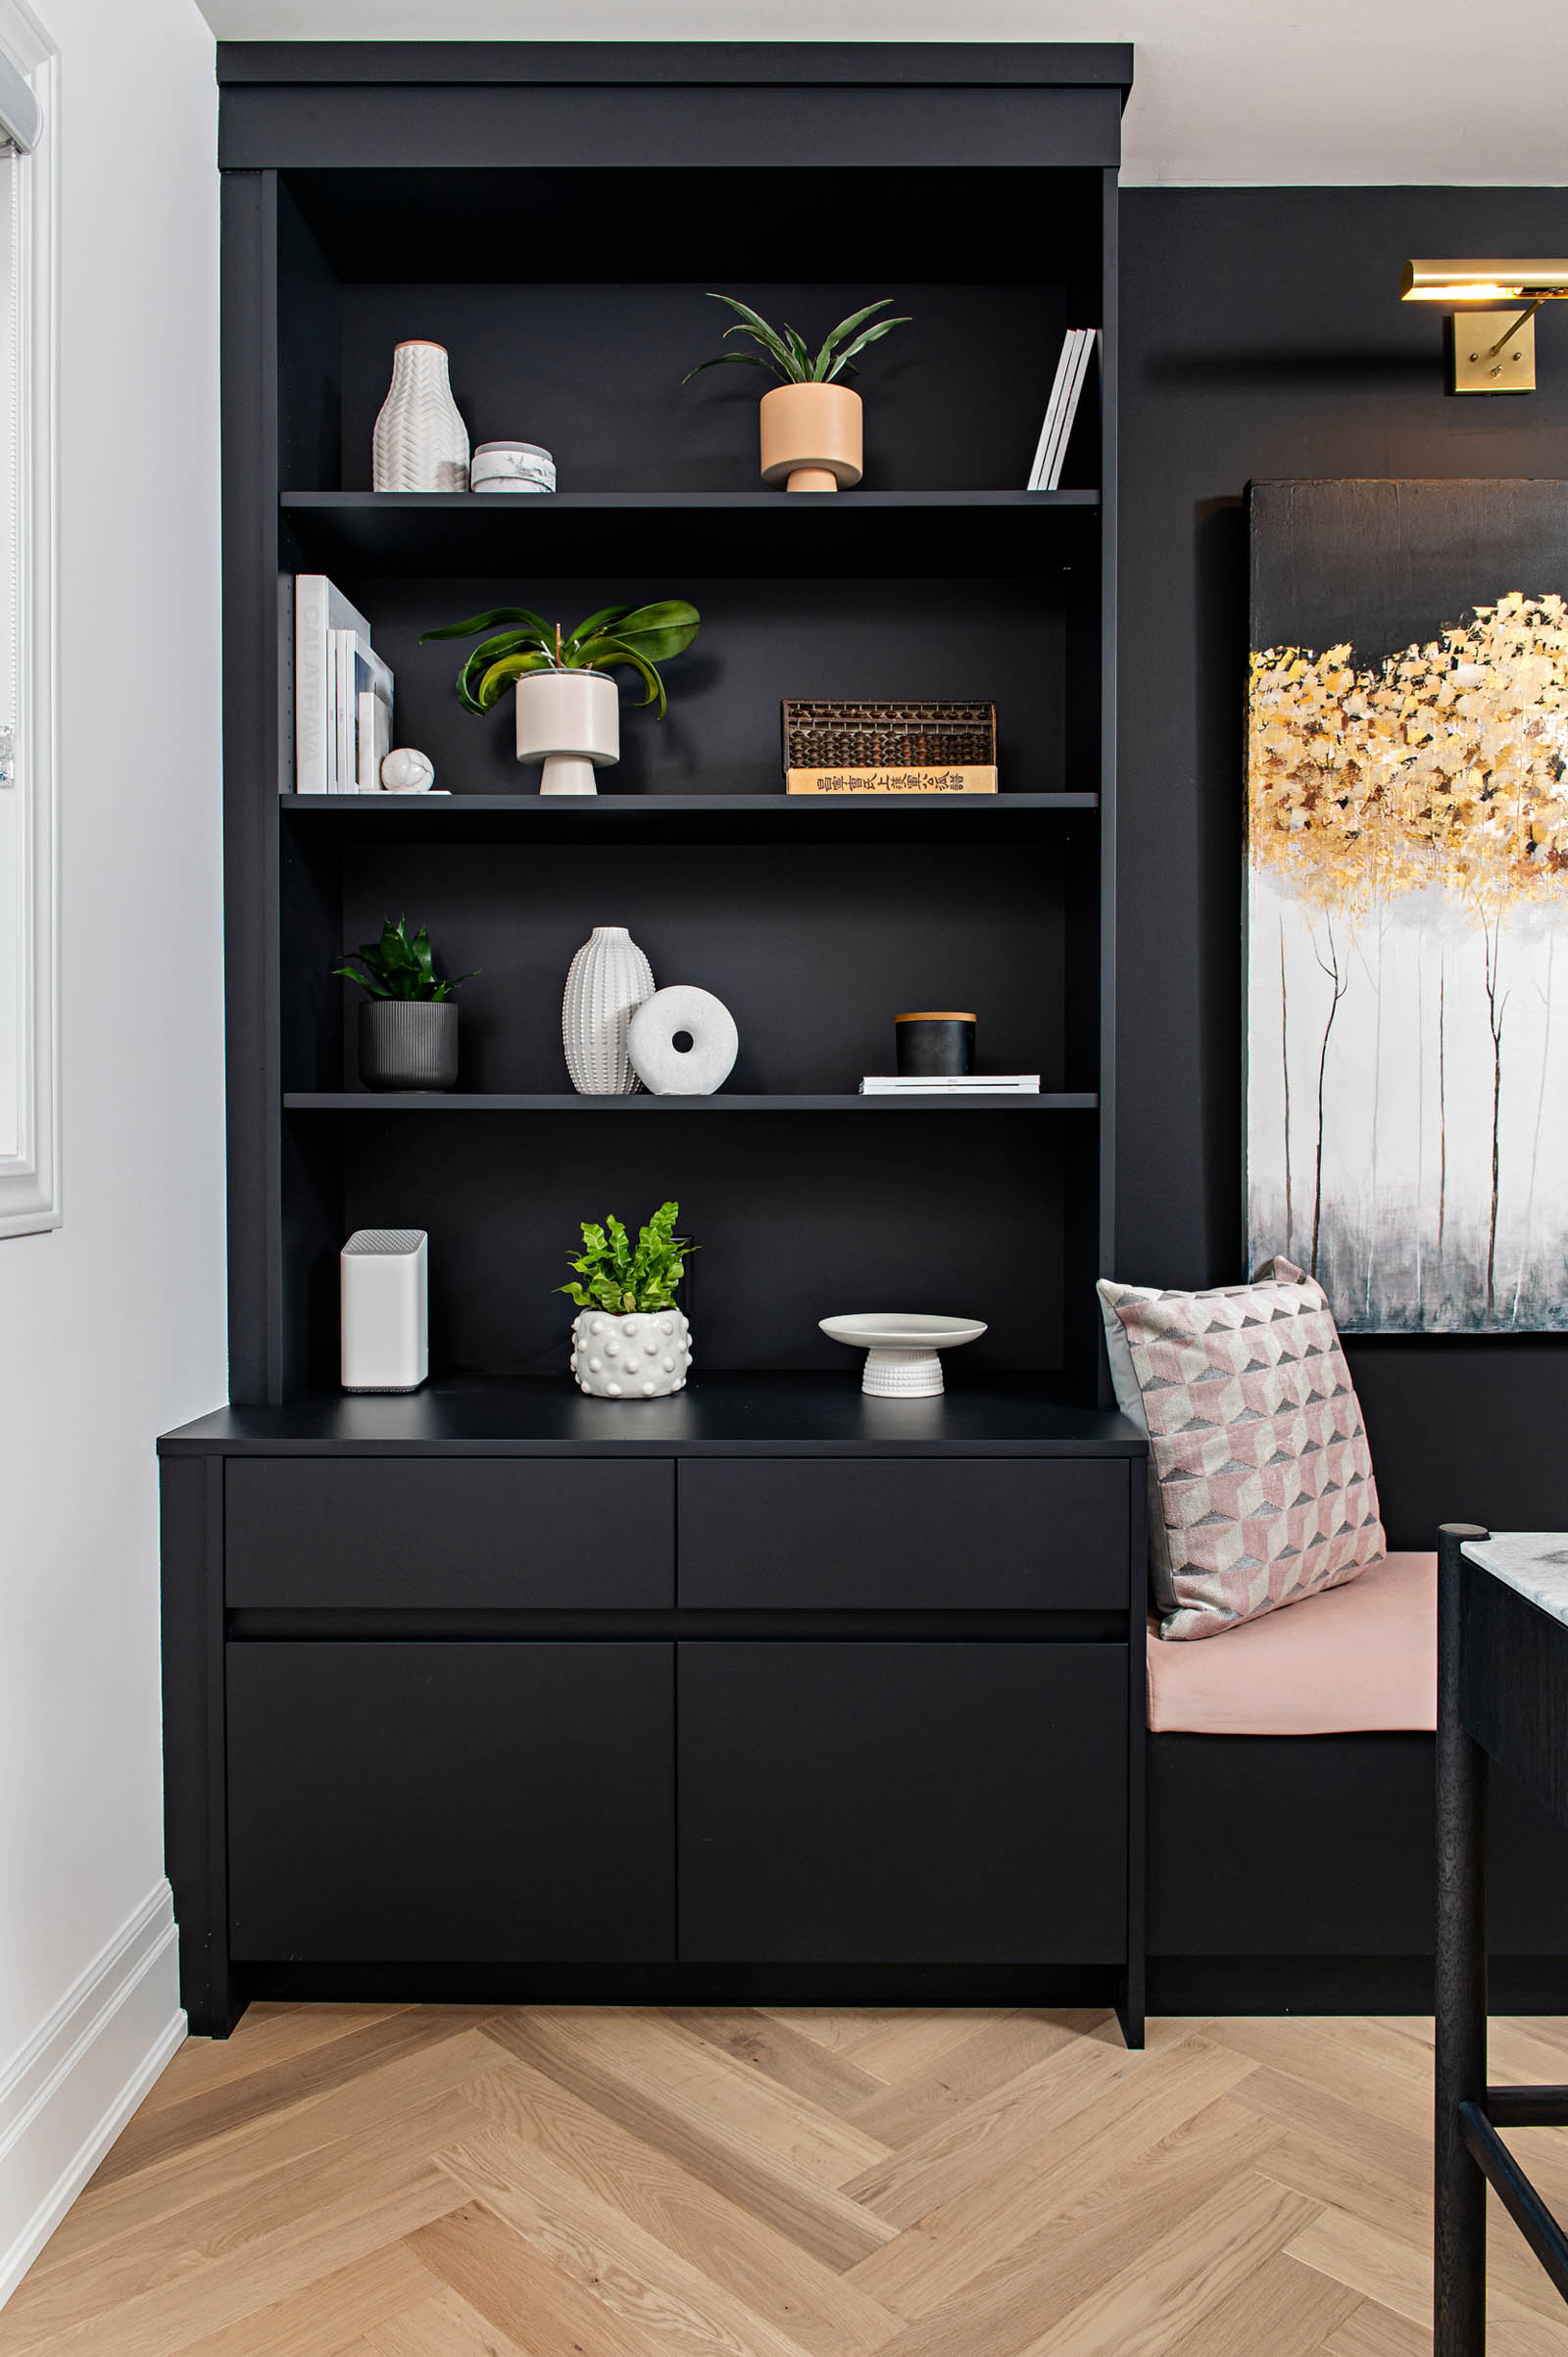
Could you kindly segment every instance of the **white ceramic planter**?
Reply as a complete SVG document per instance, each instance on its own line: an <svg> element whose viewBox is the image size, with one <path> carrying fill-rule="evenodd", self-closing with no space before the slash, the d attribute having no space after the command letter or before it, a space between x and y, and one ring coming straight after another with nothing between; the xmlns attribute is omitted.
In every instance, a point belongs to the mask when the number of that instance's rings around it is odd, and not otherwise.
<svg viewBox="0 0 1568 2357"><path fill-rule="evenodd" d="M670 1395L684 1387L692 1357L689 1323L682 1312L671 1310L616 1316L596 1309L580 1312L573 1323L569 1368L580 1389L589 1396L610 1399L652 1399Z"/></svg>
<svg viewBox="0 0 1568 2357"><path fill-rule="evenodd" d="M431 341L410 340L395 346L391 386L373 427L372 481L375 492L466 492L468 487L469 439L450 388L447 349Z"/></svg>
<svg viewBox="0 0 1568 2357"><path fill-rule="evenodd" d="M608 674L590 670L562 670L525 674L514 683L516 755L519 761L542 760L541 795L595 794L594 768L618 761L618 697L614 682Z"/></svg>
<svg viewBox="0 0 1568 2357"><path fill-rule="evenodd" d="M589 941L576 953L568 972L563 1007L563 1049L573 1089L584 1095L635 1094L642 1086L629 1061L628 1033L632 1014L655 994L654 976L647 958L622 926L595 927Z"/></svg>

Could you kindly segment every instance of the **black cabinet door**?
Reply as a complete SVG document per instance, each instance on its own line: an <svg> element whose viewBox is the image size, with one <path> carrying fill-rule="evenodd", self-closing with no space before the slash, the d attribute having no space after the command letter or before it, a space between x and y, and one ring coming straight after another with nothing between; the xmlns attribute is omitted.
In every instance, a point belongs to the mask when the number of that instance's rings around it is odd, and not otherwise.
<svg viewBox="0 0 1568 2357"><path fill-rule="evenodd" d="M695 1961L1119 1961L1126 1953L1127 1648L1108 1645L933 1642L683 1642L679 1647L680 1957Z"/></svg>
<svg viewBox="0 0 1568 2357"><path fill-rule="evenodd" d="M673 1954L673 1648L665 1643L255 1643L227 1645L230 1943L236 1958L336 1961L649 1960Z"/></svg>
<svg viewBox="0 0 1568 2357"><path fill-rule="evenodd" d="M770 1460L682 1461L678 1483L679 1595L684 1607L820 1609L1126 1609L1129 1590L1129 1466L1125 1459Z"/></svg>
<svg viewBox="0 0 1568 2357"><path fill-rule="evenodd" d="M664 1608L673 1602L674 1475L671 1463L638 1459L579 1461L384 1457L360 1459L230 1458L225 1469L225 1595L229 1606L287 1608ZM606 1531L624 1533L623 1545L603 1545Z"/></svg>

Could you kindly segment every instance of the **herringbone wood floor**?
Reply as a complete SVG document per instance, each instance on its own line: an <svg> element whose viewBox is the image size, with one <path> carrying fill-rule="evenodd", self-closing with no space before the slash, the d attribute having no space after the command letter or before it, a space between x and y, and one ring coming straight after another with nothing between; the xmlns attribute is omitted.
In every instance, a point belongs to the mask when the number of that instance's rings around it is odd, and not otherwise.
<svg viewBox="0 0 1568 2357"><path fill-rule="evenodd" d="M1172 2021L1152 2025L1149 2052L1130 2056L1101 2016L1013 2013L480 2010L255 2006L229 2042L186 2044L0 2317L0 2351L121 2357L1408 2357L1428 2349L1430 2024L1412 2019ZM1493 2357L1568 2357L1568 2320L1500 2213L1492 2237ZM1568 2022L1494 2023L1493 2078L1568 2082ZM1568 2210L1568 2144L1535 2131L1519 2146L1549 2197Z"/></svg>

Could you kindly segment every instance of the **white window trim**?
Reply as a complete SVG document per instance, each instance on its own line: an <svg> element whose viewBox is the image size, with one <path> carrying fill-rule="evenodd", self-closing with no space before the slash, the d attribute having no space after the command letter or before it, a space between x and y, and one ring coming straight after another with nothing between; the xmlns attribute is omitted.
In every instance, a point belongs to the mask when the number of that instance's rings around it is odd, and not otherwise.
<svg viewBox="0 0 1568 2357"><path fill-rule="evenodd" d="M21 511L19 710L16 718L21 761L16 784L0 790L22 796L22 850L17 909L0 918L0 950L13 945L19 961L20 1153L0 1157L0 1238L58 1227L62 1220L60 1154L58 806L58 375L59 72L57 47L24 0L0 0L0 46L31 82L44 111L40 143L21 169L21 312L27 324L25 363L19 385Z"/></svg>

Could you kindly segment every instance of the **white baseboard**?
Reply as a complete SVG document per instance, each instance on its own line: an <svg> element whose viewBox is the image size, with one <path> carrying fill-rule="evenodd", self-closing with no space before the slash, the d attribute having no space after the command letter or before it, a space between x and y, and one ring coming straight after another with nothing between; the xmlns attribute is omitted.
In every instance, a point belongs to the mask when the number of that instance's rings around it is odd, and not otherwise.
<svg viewBox="0 0 1568 2357"><path fill-rule="evenodd" d="M0 2074L0 2306L9 2297L140 2100L183 2040L186 2024L178 2002L176 1935L170 1885L162 1880L94 1959L30 2039Z"/></svg>

